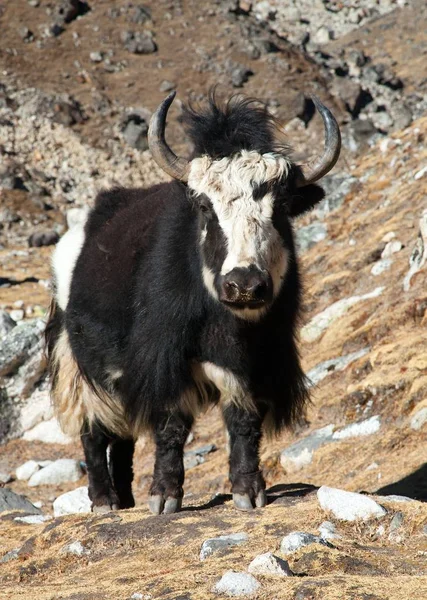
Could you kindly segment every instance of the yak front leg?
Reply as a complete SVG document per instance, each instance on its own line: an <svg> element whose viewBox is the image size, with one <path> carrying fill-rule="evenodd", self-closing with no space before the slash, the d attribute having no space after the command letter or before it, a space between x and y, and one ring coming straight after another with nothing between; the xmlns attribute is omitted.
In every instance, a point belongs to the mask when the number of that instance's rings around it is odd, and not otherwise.
<svg viewBox="0 0 427 600"><path fill-rule="evenodd" d="M184 474L183 453L184 445L192 426L193 418L182 412L177 412L162 415L155 427L154 434L156 446L156 454L153 481L150 489L149 508L152 513L156 514L177 512L181 508L183 493Z"/></svg>
<svg viewBox="0 0 427 600"><path fill-rule="evenodd" d="M259 447L262 436L262 423L264 415L245 410L230 403L224 408L223 412L229 435L230 449L229 463L230 467L230 478L234 503L237 508L243 510L251 510L254 506L261 507L266 505L265 482L259 467Z"/></svg>

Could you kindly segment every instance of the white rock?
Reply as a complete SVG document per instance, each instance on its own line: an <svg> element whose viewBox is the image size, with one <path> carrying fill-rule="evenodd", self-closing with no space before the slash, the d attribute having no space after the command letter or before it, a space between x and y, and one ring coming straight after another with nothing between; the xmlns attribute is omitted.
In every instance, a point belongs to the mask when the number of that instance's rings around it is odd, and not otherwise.
<svg viewBox="0 0 427 600"><path fill-rule="evenodd" d="M342 537L336 533L336 528L334 524L332 522L328 521L323 521L325 522L322 522L318 529L322 539L328 540L329 539L339 539Z"/></svg>
<svg viewBox="0 0 427 600"><path fill-rule="evenodd" d="M316 385L326 377L336 371L342 371L351 363L366 355L370 351L370 347L366 347L358 351L349 354L325 361L317 365L306 374L312 385Z"/></svg>
<svg viewBox="0 0 427 600"><path fill-rule="evenodd" d="M88 495L88 491L87 487L81 487L69 492L68 492L57 497L53 503L54 516L57 517L70 514L81 513L87 513L91 512L91 502Z"/></svg>
<svg viewBox="0 0 427 600"><path fill-rule="evenodd" d="M23 309L15 309L10 311L10 317L16 322L22 321L24 319L25 313Z"/></svg>
<svg viewBox="0 0 427 600"><path fill-rule="evenodd" d="M304 342L312 342L318 339L327 328L334 322L342 316L353 306L359 302L377 297L381 295L385 288L383 287L378 287L371 292L360 296L355 296L339 300L317 315L306 325L301 329L301 336Z"/></svg>
<svg viewBox="0 0 427 600"><path fill-rule="evenodd" d="M381 425L379 416L375 415L363 421L358 423L354 423L349 425L344 428L333 433L332 438L335 440L339 440L348 438L365 436L373 434L379 431Z"/></svg>
<svg viewBox="0 0 427 600"><path fill-rule="evenodd" d="M261 575L275 577L285 577L292 576L293 574L289 566L288 562L274 555L270 552L256 556L252 562L248 565L248 572L254 575Z"/></svg>
<svg viewBox="0 0 427 600"><path fill-rule="evenodd" d="M17 479L25 481L29 480L40 468L40 466L37 462L33 460L29 460L17 468L15 472Z"/></svg>
<svg viewBox="0 0 427 600"><path fill-rule="evenodd" d="M283 554L287 555L292 553L306 546L317 543L328 546L328 543L319 536L303 532L296 531L289 534L282 539L280 549Z"/></svg>
<svg viewBox="0 0 427 600"><path fill-rule="evenodd" d="M14 521L21 522L27 524L41 524L52 519L52 517L48 515L30 515L28 516L20 517L16 517L15 516Z"/></svg>
<svg viewBox="0 0 427 600"><path fill-rule="evenodd" d="M25 432L22 438L27 441L41 441L45 443L49 443L68 444L72 442L73 439L63 433L56 418L47 421L43 421L31 429Z"/></svg>
<svg viewBox="0 0 427 600"><path fill-rule="evenodd" d="M229 596L238 597L248 596L255 593L260 587L260 583L250 574L241 572L227 571L215 586L213 591L217 593L222 593Z"/></svg>
<svg viewBox="0 0 427 600"><path fill-rule="evenodd" d="M396 239L396 234L394 231L390 231L383 236L382 241L387 242L387 243L392 241L395 237Z"/></svg>
<svg viewBox="0 0 427 600"><path fill-rule="evenodd" d="M419 231L415 246L412 251L409 261L410 268L404 279L403 286L404 291L410 291L412 277L423 268L427 260L427 209L425 209L419 221Z"/></svg>
<svg viewBox="0 0 427 600"><path fill-rule="evenodd" d="M411 419L410 424L411 429L415 430L419 430L424 426L427 421L427 407L423 407L415 413Z"/></svg>
<svg viewBox="0 0 427 600"><path fill-rule="evenodd" d="M414 175L414 180L418 180L422 178L426 173L427 175L427 166L425 166Z"/></svg>
<svg viewBox="0 0 427 600"><path fill-rule="evenodd" d="M319 448L327 443L332 441L332 436L335 426L331 424L320 429L314 431L304 438L296 442L281 452L280 459L281 465L287 473L294 473L311 463L315 451Z"/></svg>
<svg viewBox="0 0 427 600"><path fill-rule="evenodd" d="M53 412L50 398L48 390L35 390L28 400L24 407L22 409L20 415L20 423L22 431L26 431L34 427L43 420L47 420L52 418Z"/></svg>
<svg viewBox="0 0 427 600"><path fill-rule="evenodd" d="M354 521L360 519L365 520L382 517L386 515L386 510L372 499L364 495L325 486L322 486L317 493L318 500L323 510L332 512L336 518L347 521Z"/></svg>
<svg viewBox="0 0 427 600"><path fill-rule="evenodd" d="M82 477L83 473L78 460L73 459L58 459L45 467L34 473L27 484L32 487L51 484L52 485L56 485L68 482L77 482Z"/></svg>
<svg viewBox="0 0 427 600"><path fill-rule="evenodd" d="M373 462L365 469L368 471L375 470L379 468L379 464L377 462Z"/></svg>
<svg viewBox="0 0 427 600"><path fill-rule="evenodd" d="M86 549L80 541L75 541L77 542L72 542L68 544L61 549L61 553L74 555L77 556L82 556L88 554L89 554L89 550Z"/></svg>
<svg viewBox="0 0 427 600"><path fill-rule="evenodd" d="M384 259L389 257L398 252L403 248L403 244L398 240L392 240L387 243L381 255L381 258Z"/></svg>
<svg viewBox="0 0 427 600"><path fill-rule="evenodd" d="M393 263L393 261L389 258L383 258L375 263L372 267L371 270L371 274L375 276L377 276L388 270L389 270Z"/></svg>

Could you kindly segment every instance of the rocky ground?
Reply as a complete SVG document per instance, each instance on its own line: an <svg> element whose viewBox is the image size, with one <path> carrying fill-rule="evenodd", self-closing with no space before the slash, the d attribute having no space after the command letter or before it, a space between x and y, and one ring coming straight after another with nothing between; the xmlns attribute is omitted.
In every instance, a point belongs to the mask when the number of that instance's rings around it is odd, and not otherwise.
<svg viewBox="0 0 427 600"><path fill-rule="evenodd" d="M239 595L260 598L386 600L427 597L427 472L425 456L427 421L427 297L425 289L427 250L427 179L426 52L427 12L423 2L164 2L151 3L18 0L0 7L0 254L0 438L0 598L74 599L200 599ZM151 439L138 442L135 475L136 509L99 516L88 514L85 469L80 445L64 437L54 420L49 402L41 337L43 319L49 300L49 247L93 198L98 189L115 184L148 185L164 178L145 149L148 116L168 90L177 88L179 98L201 100L216 82L224 95L239 91L266 99L301 157L317 145L322 129L301 92L316 92L335 110L343 129L344 157L324 185L328 195L320 207L295 224L305 280L305 303L301 335L302 362L313 383L312 404L299 428L263 445L261 454L270 505L246 515L233 509L227 479L226 440L219 414L213 410L200 419L187 445L184 511L177 515L151 517L145 505L153 464ZM170 141L182 152L186 151L178 106L170 121ZM342 489L360 493L346 497Z"/></svg>

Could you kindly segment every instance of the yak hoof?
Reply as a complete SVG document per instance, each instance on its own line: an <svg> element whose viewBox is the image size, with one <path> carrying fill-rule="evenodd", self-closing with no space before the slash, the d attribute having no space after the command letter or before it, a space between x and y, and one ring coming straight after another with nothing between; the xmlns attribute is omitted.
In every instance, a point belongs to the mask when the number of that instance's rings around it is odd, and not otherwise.
<svg viewBox="0 0 427 600"><path fill-rule="evenodd" d="M267 499L265 490L261 490L258 494L255 499L255 503L256 507L264 507L267 503Z"/></svg>
<svg viewBox="0 0 427 600"><path fill-rule="evenodd" d="M245 511L249 511L253 509L253 507L249 494L239 494L235 493L234 492L233 497L234 504L237 509Z"/></svg>
<svg viewBox="0 0 427 600"><path fill-rule="evenodd" d="M119 506L117 504L114 504L110 505L106 505L94 506L92 507L92 511L93 513L102 514L110 512L114 510L119 510Z"/></svg>
<svg viewBox="0 0 427 600"><path fill-rule="evenodd" d="M164 514L171 514L177 512L181 509L182 502L182 498L178 498L168 497L166 500L164 508Z"/></svg>
<svg viewBox="0 0 427 600"><path fill-rule="evenodd" d="M160 515L162 513L164 506L164 499L162 495L152 495L149 499L148 504L150 512L156 515Z"/></svg>
<svg viewBox="0 0 427 600"><path fill-rule="evenodd" d="M149 499L148 505L151 512L156 515L165 514L171 514L179 511L181 507L182 503L182 498L177 498L169 497L165 500L162 495L152 495Z"/></svg>

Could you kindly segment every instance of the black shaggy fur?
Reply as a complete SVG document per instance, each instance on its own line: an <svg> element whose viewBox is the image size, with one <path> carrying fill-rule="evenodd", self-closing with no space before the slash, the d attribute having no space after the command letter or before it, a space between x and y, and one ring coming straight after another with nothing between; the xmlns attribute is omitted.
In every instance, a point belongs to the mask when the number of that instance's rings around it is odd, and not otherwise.
<svg viewBox="0 0 427 600"><path fill-rule="evenodd" d="M279 145L276 139L277 133L277 126L275 120L267 111L267 107L257 100L236 95L230 98L228 102L221 104L218 100L214 90L209 95L207 108L203 109L196 109L191 106L184 108L182 120L194 147L194 156L208 155L215 159L230 156L242 150L255 150L262 153L288 149L283 144Z"/></svg>
<svg viewBox="0 0 427 600"><path fill-rule="evenodd" d="M81 371L89 382L119 397L124 406L129 423L143 422L154 431L157 446L155 471L151 494L161 498L160 511L168 498L181 499L184 474L182 459L183 447L193 420L180 409L180 399L184 392L193 386L191 364L208 361L233 373L256 404L257 412L228 405L224 410L224 417L231 437L230 474L234 493L245 494L254 499L265 486L258 464L258 450L264 418L268 418L277 433L301 416L308 397L305 377L301 369L295 340L301 292L300 278L289 217L307 210L324 196L320 187L310 186L297 191L292 188L292 177L277 193L274 222L289 253L289 268L280 293L265 316L259 322L248 322L238 318L209 294L203 282L199 242L201 215L198 203L189 201L185 185L177 182L166 183L146 189L117 189L99 194L86 226L86 239L74 270L68 306L65 315L55 312L47 329L50 352L62 326L67 328L73 353ZM185 119L197 155L206 153L217 159L244 149L266 152L275 149L273 122L263 109L249 101L234 99L221 109L212 96L208 108L200 113L188 108ZM89 468L90 494L94 505L133 506L131 491L133 442L124 442L97 424L94 431L87 429L81 433ZM127 456L126 460L113 458L108 468L105 453L110 443L115 457ZM110 370L122 370L124 375L113 384L107 375ZM218 391L211 389L211 403L218 401ZM121 478L114 470L125 472Z"/></svg>

